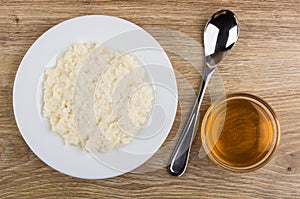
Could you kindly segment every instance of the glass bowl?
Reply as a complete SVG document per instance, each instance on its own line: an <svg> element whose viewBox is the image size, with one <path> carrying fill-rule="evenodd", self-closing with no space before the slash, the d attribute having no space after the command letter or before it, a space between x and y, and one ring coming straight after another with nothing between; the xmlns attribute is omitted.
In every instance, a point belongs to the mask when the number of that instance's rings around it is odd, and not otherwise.
<svg viewBox="0 0 300 199"><path fill-rule="evenodd" d="M218 100L211 105L204 116L200 129L201 133L201 140L205 151L209 158L217 165L230 171L241 172L253 171L265 165L271 158L275 152L279 143L281 131L280 125L276 115L272 108L264 101L261 98L245 93L228 94L225 100L223 99Z"/></svg>

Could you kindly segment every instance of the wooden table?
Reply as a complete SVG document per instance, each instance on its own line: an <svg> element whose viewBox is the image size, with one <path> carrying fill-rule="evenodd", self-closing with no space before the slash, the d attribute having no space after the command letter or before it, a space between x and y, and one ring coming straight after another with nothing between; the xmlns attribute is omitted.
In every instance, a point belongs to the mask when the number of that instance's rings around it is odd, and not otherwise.
<svg viewBox="0 0 300 199"><path fill-rule="evenodd" d="M12 0L0 0L0 65L1 69L0 84L0 198L89 197L94 198L110 197L131 198L139 197L204 198L300 198L300 43L299 39L300 33L300 0L257 1L204 1L194 0L178 1L146 0L142 1L78 0L63 1L55 0L51 1L37 0L20 1ZM207 158L198 158L198 152L201 145L198 138L194 142L190 160L186 173L180 178L170 176L163 167L147 174L130 173L119 177L105 180L83 180L64 175L52 169L37 158L28 147L22 138L14 119L12 103L12 92L14 79L19 64L30 45L44 32L52 26L72 17L91 14L111 15L127 19L149 30L160 42L161 38L155 28L176 31L202 44L203 29L206 22L213 12L222 8L230 9L236 13L241 23L241 33L237 45L232 52L220 66L219 71L223 81L221 86L225 88L227 93L238 92L246 92L254 94L263 98L272 106L277 113L282 126L282 136L278 151L270 163L263 168L251 173L239 174L225 171L217 167ZM172 51L170 47L164 44L174 68L196 91L200 85L200 74L181 57ZM179 82L180 105L179 110L190 102L193 96L185 95L185 90ZM179 111L167 142L178 132L181 115L186 115L187 109ZM201 113L209 106L211 99L207 92ZM175 45L186 47L187 43L183 42ZM212 85L217 81L212 81L210 88L217 85Z"/></svg>

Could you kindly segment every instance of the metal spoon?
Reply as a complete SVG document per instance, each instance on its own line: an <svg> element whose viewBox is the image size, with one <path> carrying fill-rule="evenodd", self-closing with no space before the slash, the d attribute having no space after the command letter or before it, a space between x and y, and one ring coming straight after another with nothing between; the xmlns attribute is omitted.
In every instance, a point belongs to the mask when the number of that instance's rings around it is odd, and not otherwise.
<svg viewBox="0 0 300 199"><path fill-rule="evenodd" d="M198 96L194 106L180 138L173 153L168 166L168 170L171 175L176 176L181 176L185 171L187 164L189 156L190 150L194 135L198 128L199 124L199 113L200 107L206 88L211 77L217 66L220 62L234 45L238 39L239 31L239 25L238 20L234 13L228 10L222 10L215 13L207 23L205 27L204 36L205 62L204 75L202 85Z"/></svg>

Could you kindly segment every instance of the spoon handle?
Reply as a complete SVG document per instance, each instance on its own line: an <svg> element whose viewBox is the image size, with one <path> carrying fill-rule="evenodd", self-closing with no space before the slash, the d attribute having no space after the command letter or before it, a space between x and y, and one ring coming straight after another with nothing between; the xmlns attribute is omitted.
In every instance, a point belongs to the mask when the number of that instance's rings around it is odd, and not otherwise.
<svg viewBox="0 0 300 199"><path fill-rule="evenodd" d="M168 170L171 175L176 176L181 176L185 171L187 164L189 156L190 150L194 135L198 128L199 120L198 115L199 117L199 111L202 100L211 75L212 74L207 74L209 75L205 75L200 91L194 106L187 122L185 126L174 151L172 155L168 166Z"/></svg>

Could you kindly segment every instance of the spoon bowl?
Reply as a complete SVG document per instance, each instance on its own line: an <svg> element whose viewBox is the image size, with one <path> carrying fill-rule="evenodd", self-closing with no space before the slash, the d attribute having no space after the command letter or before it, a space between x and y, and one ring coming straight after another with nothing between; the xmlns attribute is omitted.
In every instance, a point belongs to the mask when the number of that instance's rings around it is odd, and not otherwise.
<svg viewBox="0 0 300 199"><path fill-rule="evenodd" d="M207 23L205 27L204 36L204 40L205 58L206 64L212 67L216 67L220 62L232 48L237 41L239 33L239 25L238 20L234 13L228 10L222 10L215 13Z"/></svg>

